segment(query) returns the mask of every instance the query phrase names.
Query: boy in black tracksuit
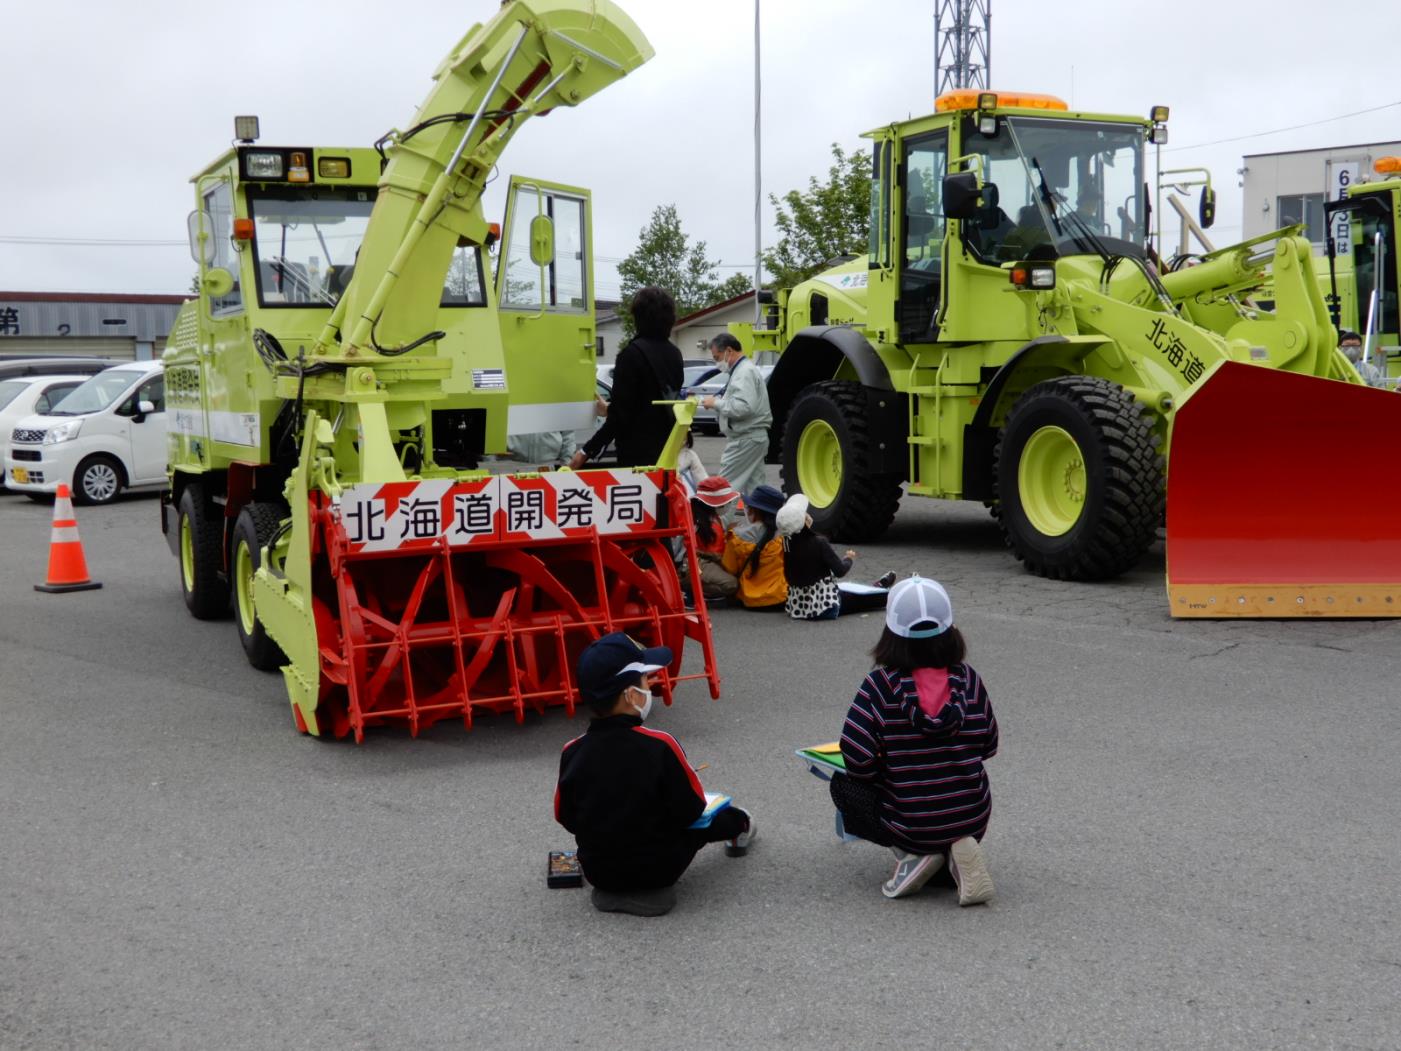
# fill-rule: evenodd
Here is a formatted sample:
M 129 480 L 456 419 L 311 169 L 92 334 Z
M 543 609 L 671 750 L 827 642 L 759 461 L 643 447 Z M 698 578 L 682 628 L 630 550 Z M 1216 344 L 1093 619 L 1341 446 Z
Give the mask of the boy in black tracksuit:
M 675 903 L 674 885 L 704 843 L 727 841 L 731 853 L 744 853 L 755 834 L 755 824 L 747 812 L 733 805 L 720 810 L 707 827 L 690 828 L 705 808 L 705 794 L 679 743 L 669 734 L 642 725 L 651 705 L 647 676 L 672 662 L 672 653 L 667 647 L 644 648 L 623 633 L 610 634 L 590 645 L 580 657 L 577 677 L 580 690 L 595 715 L 586 733 L 564 745 L 555 797 L 555 818 L 577 838 L 579 863 L 593 888 L 593 902 L 600 910 L 659 916 Z

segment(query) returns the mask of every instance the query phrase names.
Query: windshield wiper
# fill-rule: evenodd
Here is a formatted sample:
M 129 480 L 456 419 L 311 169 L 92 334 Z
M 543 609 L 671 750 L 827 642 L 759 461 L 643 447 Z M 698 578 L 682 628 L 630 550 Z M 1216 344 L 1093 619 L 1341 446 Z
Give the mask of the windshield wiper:
M 1113 257 L 1103 243 L 1079 214 L 1073 211 L 1066 211 L 1064 218 L 1071 227 L 1071 237 L 1087 245 L 1102 259 L 1104 265 L 1109 266 Z M 1059 233 L 1065 233 L 1059 221 L 1055 196 L 1049 187 L 1043 171 L 1036 157 L 1032 157 L 1029 162 L 1038 177 L 1040 194 Z

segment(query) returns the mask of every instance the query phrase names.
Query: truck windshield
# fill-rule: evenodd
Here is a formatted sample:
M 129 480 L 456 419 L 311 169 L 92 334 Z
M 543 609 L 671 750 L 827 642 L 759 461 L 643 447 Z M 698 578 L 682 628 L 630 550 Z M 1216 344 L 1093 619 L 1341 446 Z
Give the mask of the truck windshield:
M 141 375 L 128 370 L 118 371 L 109 370 L 95 375 L 67 394 L 58 407 L 51 410 L 49 416 L 85 415 L 103 410 L 119 399 Z
M 1396 245 L 1389 213 L 1385 218 L 1362 212 L 1360 219 L 1360 237 L 1353 249 L 1355 280 L 1358 297 L 1359 323 L 1372 334 L 1380 333 L 1394 336 L 1401 328 L 1398 317 Z
M 986 262 L 1018 261 L 1033 255 L 1094 254 L 1105 248 L 1116 254 L 1142 254 L 1145 237 L 1143 154 L 1144 129 L 1134 124 L 1017 117 L 999 121 L 997 134 L 986 138 L 969 123 L 965 125 L 964 142 L 967 151 L 982 157 L 984 182 L 996 185 L 996 201 L 971 232 L 972 246 Z
M 255 226 L 254 248 L 259 302 L 264 307 L 334 306 L 349 284 L 374 203 L 375 189 L 331 189 L 307 187 L 249 193 L 249 210 Z M 442 306 L 482 306 L 486 300 L 478 247 L 469 246 L 456 249 L 445 282 Z

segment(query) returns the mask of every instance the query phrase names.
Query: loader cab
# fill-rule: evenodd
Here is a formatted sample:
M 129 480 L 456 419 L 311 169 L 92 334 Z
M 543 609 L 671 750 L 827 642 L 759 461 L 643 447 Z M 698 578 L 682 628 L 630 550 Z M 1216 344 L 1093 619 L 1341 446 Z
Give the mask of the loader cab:
M 1144 147 L 1154 123 L 1144 118 L 1070 113 L 1063 101 L 1047 96 L 957 90 L 938 99 L 935 115 L 874 131 L 871 269 L 891 271 L 888 287 L 890 314 L 894 336 L 899 343 L 1033 339 L 1024 311 L 1008 310 L 1004 297 L 1013 264 L 1081 256 L 1145 258 L 1148 229 Z

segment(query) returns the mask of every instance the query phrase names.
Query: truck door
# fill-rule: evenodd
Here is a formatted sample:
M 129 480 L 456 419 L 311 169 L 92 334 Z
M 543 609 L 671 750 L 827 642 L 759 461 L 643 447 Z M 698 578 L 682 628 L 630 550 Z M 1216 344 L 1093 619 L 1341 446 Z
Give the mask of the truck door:
M 534 179 L 512 177 L 496 274 L 496 291 L 509 394 L 508 435 L 589 428 L 593 426 L 595 373 L 595 314 L 591 248 L 590 199 L 588 191 Z

